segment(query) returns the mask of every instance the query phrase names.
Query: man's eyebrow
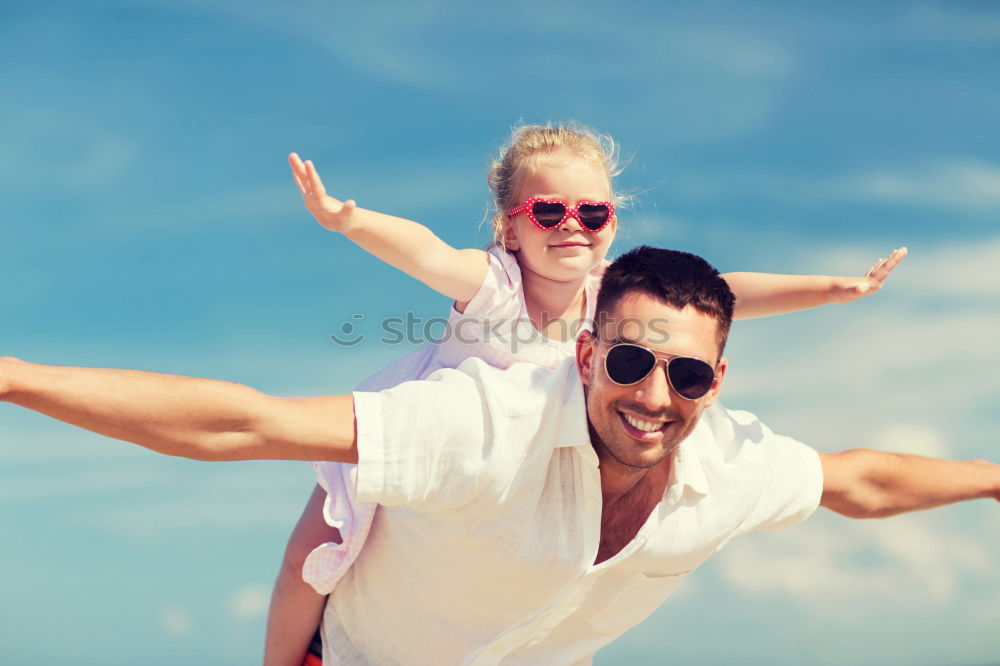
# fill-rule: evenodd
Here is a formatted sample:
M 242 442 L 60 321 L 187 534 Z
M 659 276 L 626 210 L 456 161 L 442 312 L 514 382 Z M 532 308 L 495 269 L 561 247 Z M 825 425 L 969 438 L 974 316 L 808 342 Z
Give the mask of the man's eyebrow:
M 616 336 L 608 340 L 608 344 L 612 345 L 621 344 L 632 344 L 641 346 L 641 343 L 638 339 L 634 340 L 624 336 Z

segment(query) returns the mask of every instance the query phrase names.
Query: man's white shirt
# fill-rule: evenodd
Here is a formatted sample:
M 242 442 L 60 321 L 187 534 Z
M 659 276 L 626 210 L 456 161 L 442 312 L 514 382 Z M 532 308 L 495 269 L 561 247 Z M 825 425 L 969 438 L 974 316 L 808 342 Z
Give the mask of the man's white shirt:
M 408 382 L 384 392 L 354 394 L 359 457 L 355 498 L 381 504 L 363 551 L 329 599 L 323 622 L 324 664 L 588 664 L 594 653 L 648 616 L 671 595 L 686 575 L 732 539 L 754 529 L 776 529 L 801 522 L 819 505 L 823 475 L 816 451 L 790 438 L 774 434 L 750 414 L 711 406 L 675 454 L 668 489 L 634 539 L 612 558 L 596 565 L 602 500 L 598 461 L 590 441 L 583 391 L 573 358 L 554 371 L 523 363 L 500 371 L 473 357 L 455 370 L 442 370 L 421 382 Z

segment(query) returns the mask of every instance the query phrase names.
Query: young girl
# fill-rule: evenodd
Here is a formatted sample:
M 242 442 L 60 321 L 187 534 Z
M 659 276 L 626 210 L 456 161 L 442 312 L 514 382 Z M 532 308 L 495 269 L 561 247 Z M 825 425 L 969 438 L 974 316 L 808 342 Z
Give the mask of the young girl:
M 612 178 L 619 172 L 614 141 L 583 126 L 555 127 L 518 127 L 489 170 L 489 181 L 496 209 L 493 225 L 495 242 L 487 251 L 452 248 L 421 224 L 359 208 L 350 200 L 342 202 L 329 196 L 313 164 L 290 155 L 293 174 L 309 210 L 324 228 L 342 233 L 359 246 L 453 300 L 448 340 L 425 347 L 382 370 L 359 386 L 358 391 L 378 391 L 408 380 L 423 378 L 441 367 L 454 367 L 473 355 L 501 368 L 522 360 L 553 368 L 575 353 L 575 340 L 582 321 L 592 320 L 596 292 L 607 253 L 617 229 L 616 205 L 623 203 L 613 190 Z M 356 558 L 368 534 L 377 507 L 351 501 L 355 466 L 321 462 L 314 464 L 319 483 L 291 537 L 272 598 L 265 651 L 265 666 L 299 666 L 319 622 L 324 602 L 303 580 L 323 596 L 331 591 Z M 735 318 L 750 318 L 795 311 L 831 302 L 846 303 L 874 293 L 906 253 L 903 248 L 876 262 L 864 277 L 784 276 L 734 272 L 725 276 L 737 297 Z M 314 654 L 305 663 L 321 663 Z

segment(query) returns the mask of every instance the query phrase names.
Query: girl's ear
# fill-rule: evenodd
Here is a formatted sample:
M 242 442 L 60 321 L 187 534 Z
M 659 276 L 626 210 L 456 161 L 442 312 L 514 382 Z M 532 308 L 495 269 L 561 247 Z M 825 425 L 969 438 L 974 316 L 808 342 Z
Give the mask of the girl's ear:
M 519 240 L 514 229 L 514 225 L 509 217 L 504 217 L 500 222 L 502 230 L 502 241 L 504 248 L 510 251 L 518 251 L 520 248 Z

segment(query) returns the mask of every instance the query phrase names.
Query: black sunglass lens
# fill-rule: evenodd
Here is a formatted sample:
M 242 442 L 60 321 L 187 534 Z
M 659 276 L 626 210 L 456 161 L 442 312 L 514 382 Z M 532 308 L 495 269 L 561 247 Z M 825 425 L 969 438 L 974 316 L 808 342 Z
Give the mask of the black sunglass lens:
M 701 398 L 711 389 L 714 381 L 714 370 L 708 363 L 694 358 L 679 357 L 673 359 L 668 366 L 669 379 L 675 391 L 683 397 L 694 400 Z
M 626 344 L 613 347 L 606 356 L 606 368 L 609 378 L 616 383 L 626 385 L 637 383 L 648 375 L 656 363 L 656 356 L 649 351 L 640 347 Z
M 563 204 L 559 203 L 536 202 L 532 207 L 532 212 L 538 224 L 545 228 L 552 228 L 560 224 L 566 212 L 566 208 Z
M 606 223 L 609 217 L 610 212 L 608 206 L 603 204 L 581 204 L 578 209 L 579 218 L 583 226 L 591 231 L 595 231 L 602 228 Z

